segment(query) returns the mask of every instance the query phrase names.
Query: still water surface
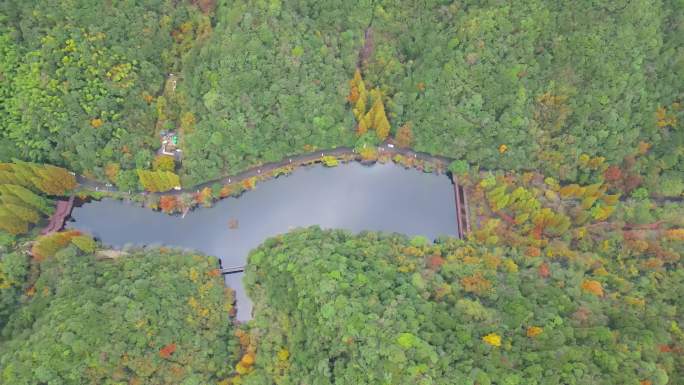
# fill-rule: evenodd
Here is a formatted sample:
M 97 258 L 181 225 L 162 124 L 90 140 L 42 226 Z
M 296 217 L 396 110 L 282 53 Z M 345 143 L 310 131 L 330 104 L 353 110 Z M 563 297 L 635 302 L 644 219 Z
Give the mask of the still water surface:
M 324 228 L 341 228 L 356 232 L 368 230 L 403 233 L 409 235 L 423 235 L 431 239 L 442 235 L 457 236 L 456 212 L 452 185 L 447 177 L 410 170 L 392 164 L 365 166 L 358 163 L 351 163 L 332 168 L 317 166 L 298 169 L 291 175 L 259 183 L 255 190 L 247 192 L 238 198 L 227 198 L 208 209 L 202 208 L 189 213 L 183 218 L 156 212 L 127 203 L 108 199 L 89 203 L 74 209 L 69 227 L 91 233 L 107 245 L 117 247 L 128 245 L 162 245 L 191 249 L 221 258 L 223 267 L 243 266 L 250 250 L 262 243 L 265 239 L 298 227 L 318 225 Z M 242 286 L 242 273 L 226 275 L 226 283 L 236 291 L 239 321 L 250 319 L 252 305 Z M 229 229 L 228 224 L 233 219 L 238 221 L 238 229 Z

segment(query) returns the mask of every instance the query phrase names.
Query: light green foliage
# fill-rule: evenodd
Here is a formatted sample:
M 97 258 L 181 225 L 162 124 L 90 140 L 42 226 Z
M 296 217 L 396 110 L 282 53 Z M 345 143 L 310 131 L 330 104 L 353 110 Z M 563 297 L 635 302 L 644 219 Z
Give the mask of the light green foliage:
M 118 173 L 116 183 L 118 188 L 124 191 L 137 191 L 141 186 L 139 178 L 136 170 L 123 170 Z
M 376 160 L 378 144 L 399 127 L 411 127 L 401 140 L 417 150 L 457 158 L 448 169 L 468 182 L 480 168 L 541 171 L 523 183 L 511 185 L 511 175 L 494 174 L 472 185 L 471 205 L 480 202 L 471 240 L 430 243 L 428 239 L 308 229 L 269 240 L 252 254 L 245 281 L 255 303 L 256 363 L 235 384 L 607 384 L 670 383 L 684 377 L 681 356 L 684 327 L 680 230 L 663 226 L 683 226 L 679 207 L 657 207 L 648 195 L 680 197 L 684 189 L 684 113 L 681 75 L 684 71 L 684 5 L 678 0 L 472 2 L 424 1 L 185 1 L 6 0 L 0 3 L 0 162 L 20 160 L 57 164 L 103 180 L 109 175 L 121 190 L 165 191 L 181 184 L 171 158 L 155 158 L 160 130 L 177 130 L 184 159 L 177 172 L 188 186 L 303 152 L 351 145 L 366 161 Z M 122 383 L 215 383 L 231 374 L 233 346 L 221 283 L 205 258 L 156 251 L 115 260 L 95 260 L 93 239 L 76 235 L 27 281 L 28 263 L 23 252 L 2 250 L 0 265 L 0 382 L 9 384 Z M 16 161 L 0 165 L 0 227 L 4 244 L 52 212 L 51 203 L 39 194 L 62 195 L 74 187 L 67 171 Z M 372 89 L 353 91 L 350 78 L 362 79 Z M 179 195 L 179 207 L 195 202 L 190 194 Z M 544 331 L 530 338 L 525 331 L 530 325 Z M 237 194 L 252 182 L 224 191 Z M 617 202 L 621 193 L 639 202 Z M 169 358 L 159 355 L 176 344 Z M 223 195 L 223 189 L 214 185 L 213 195 Z
M 452 173 L 457 176 L 460 176 L 465 174 L 469 171 L 469 167 L 468 163 L 462 160 L 456 160 L 449 164 L 448 169 Z
M 145 254 L 137 253 L 113 260 L 98 260 L 92 255 L 78 255 L 71 246 L 41 265 L 42 272 L 35 285 L 35 294 L 13 314 L 3 330 L 0 348 L 0 383 L 21 385 L 37 383 L 89 384 L 139 383 L 152 384 L 213 384 L 229 374 L 230 362 L 237 359 L 237 343 L 231 336 L 232 327 L 228 312 L 232 299 L 225 294 L 222 276 L 212 273 L 217 267 L 216 259 L 173 252 L 149 251 Z M 173 353 L 165 357 L 161 349 L 175 343 Z M 0 267 L 4 273 L 10 254 L 2 259 Z
M 176 187 L 180 187 L 180 179 L 175 173 L 168 171 L 158 171 L 136 170 L 141 184 L 145 190 L 153 192 L 162 192 L 170 190 Z
M 96 249 L 97 245 L 95 241 L 92 237 L 85 235 L 80 235 L 72 238 L 71 241 L 77 248 L 86 253 L 93 253 Z

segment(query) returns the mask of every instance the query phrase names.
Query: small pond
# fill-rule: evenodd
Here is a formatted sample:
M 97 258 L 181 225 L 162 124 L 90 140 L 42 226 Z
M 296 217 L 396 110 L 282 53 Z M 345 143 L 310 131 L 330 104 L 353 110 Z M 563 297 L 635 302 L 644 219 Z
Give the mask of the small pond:
M 354 162 L 333 168 L 318 166 L 300 168 L 290 175 L 259 183 L 255 190 L 246 192 L 238 198 L 228 198 L 216 203 L 214 207 L 196 209 L 184 217 L 167 215 L 128 203 L 108 199 L 88 203 L 73 209 L 72 220 L 66 226 L 90 233 L 107 245 L 117 247 L 128 245 L 161 245 L 191 249 L 221 258 L 223 267 L 244 266 L 249 251 L 266 239 L 294 228 L 318 225 L 324 228 L 340 228 L 355 231 L 372 230 L 425 236 L 433 240 L 441 235 L 457 236 L 456 211 L 452 185 L 448 177 L 406 169 L 393 164 L 366 166 Z M 239 320 L 248 320 L 251 315 L 251 305 L 242 285 L 242 273 L 225 275 L 227 285 L 236 290 Z M 228 222 L 236 222 L 238 227 L 230 230 Z

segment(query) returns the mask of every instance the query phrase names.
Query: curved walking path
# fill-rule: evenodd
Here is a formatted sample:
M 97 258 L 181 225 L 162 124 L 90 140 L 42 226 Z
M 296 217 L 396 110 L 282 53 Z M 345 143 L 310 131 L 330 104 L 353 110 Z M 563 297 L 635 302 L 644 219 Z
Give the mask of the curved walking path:
M 239 183 L 247 179 L 287 166 L 302 166 L 319 160 L 324 156 L 340 157 L 345 156 L 358 156 L 352 147 L 338 147 L 333 149 L 321 150 L 288 157 L 279 162 L 269 163 L 259 166 L 255 166 L 237 174 L 223 177 L 179 190 L 170 190 L 165 192 L 151 193 L 146 193 L 142 191 L 131 191 L 130 194 L 167 195 L 179 195 L 183 193 L 192 193 L 217 183 L 222 184 Z M 448 166 L 454 159 L 449 157 L 414 151 L 406 148 L 390 147 L 387 140 L 377 147 L 379 153 L 389 154 L 390 156 L 399 155 L 424 161 L 441 162 Z M 118 188 L 78 175 L 77 180 L 81 188 L 106 192 L 118 192 Z M 678 202 L 684 202 L 684 197 L 664 197 L 652 196 L 648 198 L 657 203 Z M 622 195 L 620 200 L 624 201 L 628 198 Z
M 269 173 L 276 169 L 288 166 L 302 166 L 319 160 L 324 156 L 342 157 L 345 156 L 358 156 L 352 147 L 338 147 L 333 149 L 316 151 L 304 154 L 288 157 L 279 162 L 270 163 L 250 168 L 240 173 L 205 182 L 191 187 L 186 187 L 180 190 L 170 190 L 165 192 L 153 193 L 147 193 L 151 195 L 178 195 L 184 193 L 193 193 L 206 187 L 211 187 L 214 183 L 225 184 L 239 183 L 247 179 Z M 441 162 L 448 166 L 453 159 L 442 156 L 437 156 L 419 152 L 403 148 L 389 147 L 389 143 L 386 142 L 377 147 L 379 154 L 400 155 L 424 161 Z M 82 188 L 106 192 L 115 192 L 119 191 L 116 187 L 107 185 L 102 183 L 79 175 L 76 179 Z M 144 192 L 138 191 L 134 191 L 130 194 L 139 194 Z

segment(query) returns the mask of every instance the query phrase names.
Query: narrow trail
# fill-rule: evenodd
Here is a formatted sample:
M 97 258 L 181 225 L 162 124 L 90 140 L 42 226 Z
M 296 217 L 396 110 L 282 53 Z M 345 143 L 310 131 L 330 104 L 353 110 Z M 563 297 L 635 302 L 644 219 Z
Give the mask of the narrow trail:
M 319 160 L 324 156 L 333 156 L 337 157 L 348 156 L 358 156 L 351 147 L 338 147 L 333 149 L 321 150 L 288 157 L 278 162 L 252 167 L 240 173 L 219 178 L 179 190 L 171 190 L 166 192 L 152 193 L 146 193 L 142 191 L 130 191 L 129 195 L 142 194 L 157 196 L 166 195 L 179 195 L 185 193 L 194 193 L 206 187 L 210 187 L 217 183 L 222 184 L 239 183 L 247 179 L 261 175 L 282 167 L 291 166 L 299 167 Z M 454 159 L 448 157 L 419 152 L 404 148 L 390 147 L 387 141 L 377 147 L 379 154 L 399 155 L 424 161 L 433 162 L 443 162 L 446 168 Z M 76 177 L 79 184 L 79 190 L 85 190 L 109 192 L 118 192 L 118 188 L 78 175 Z M 661 197 L 653 196 L 648 198 L 657 204 L 674 203 L 684 202 L 684 197 Z M 622 196 L 620 201 L 626 201 L 628 197 Z
M 308 153 L 285 158 L 279 162 L 270 163 L 250 168 L 240 173 L 205 182 L 189 187 L 182 188 L 181 190 L 171 190 L 166 192 L 154 193 L 147 193 L 147 195 L 179 195 L 185 193 L 193 193 L 206 187 L 210 187 L 216 183 L 223 184 L 239 183 L 247 179 L 265 174 L 282 167 L 293 166 L 297 167 L 320 160 L 324 156 L 332 156 L 336 157 L 351 156 L 358 156 L 351 147 L 339 147 L 334 149 L 316 151 Z M 435 162 L 443 162 L 446 168 L 453 159 L 441 156 L 436 156 L 407 149 L 389 147 L 389 143 L 385 142 L 377 148 L 379 154 L 387 154 L 391 156 L 400 155 L 424 161 Z M 77 178 L 81 190 L 93 190 L 107 192 L 118 192 L 119 190 L 115 187 L 78 175 Z M 144 193 L 141 191 L 131 191 L 131 195 Z

